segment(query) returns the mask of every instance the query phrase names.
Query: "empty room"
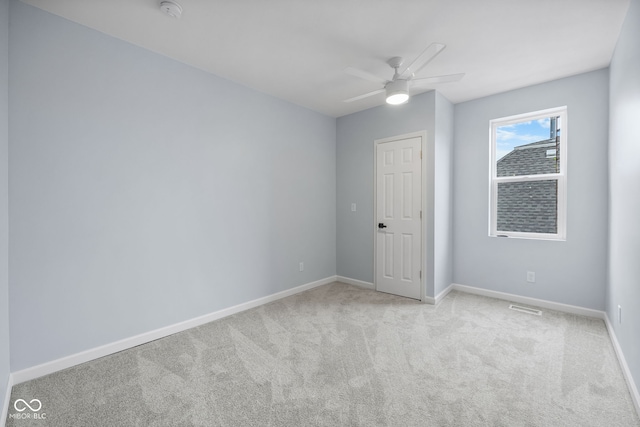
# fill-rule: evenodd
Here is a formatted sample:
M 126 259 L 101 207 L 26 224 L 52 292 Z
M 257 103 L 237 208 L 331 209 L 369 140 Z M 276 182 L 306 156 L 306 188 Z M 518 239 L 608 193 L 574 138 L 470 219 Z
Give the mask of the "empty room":
M 210 0 L 0 0 L 0 426 L 640 426 L 640 0 L 368 0 Z

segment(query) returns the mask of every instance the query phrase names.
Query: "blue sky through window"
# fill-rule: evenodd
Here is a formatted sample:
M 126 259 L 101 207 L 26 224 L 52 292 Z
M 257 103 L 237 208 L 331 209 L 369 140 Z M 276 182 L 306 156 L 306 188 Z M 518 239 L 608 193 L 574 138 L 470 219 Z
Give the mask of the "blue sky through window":
M 540 119 L 527 121 L 509 125 L 501 126 L 497 128 L 496 135 L 496 161 L 512 151 L 514 147 L 531 143 L 547 139 L 550 137 L 550 117 Z

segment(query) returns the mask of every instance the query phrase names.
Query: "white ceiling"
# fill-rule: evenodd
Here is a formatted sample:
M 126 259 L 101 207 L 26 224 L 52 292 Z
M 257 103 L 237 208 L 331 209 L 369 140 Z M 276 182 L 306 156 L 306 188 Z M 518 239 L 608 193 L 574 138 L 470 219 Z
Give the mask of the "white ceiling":
M 433 42 L 442 42 L 448 47 L 421 72 L 421 77 L 466 72 L 461 82 L 437 85 L 437 90 L 455 103 L 605 67 L 609 64 L 630 0 L 176 0 L 184 9 L 181 19 L 171 18 L 159 11 L 159 0 L 22 0 L 27 3 L 118 38 L 260 91 L 331 116 L 337 117 L 383 104 L 383 94 L 351 103 L 342 103 L 344 99 L 377 89 L 379 85 L 345 74 L 343 70 L 350 65 L 390 79 L 392 71 L 384 61 L 393 56 L 404 56 L 408 62 Z

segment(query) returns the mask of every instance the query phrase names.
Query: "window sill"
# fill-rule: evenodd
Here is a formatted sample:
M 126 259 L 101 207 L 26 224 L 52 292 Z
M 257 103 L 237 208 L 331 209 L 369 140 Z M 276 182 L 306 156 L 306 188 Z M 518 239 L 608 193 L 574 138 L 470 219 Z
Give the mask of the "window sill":
M 558 241 L 562 242 L 566 241 L 566 237 L 558 236 L 531 235 L 518 235 L 496 234 L 491 234 L 488 236 L 492 238 L 511 239 L 537 240 L 550 241 Z

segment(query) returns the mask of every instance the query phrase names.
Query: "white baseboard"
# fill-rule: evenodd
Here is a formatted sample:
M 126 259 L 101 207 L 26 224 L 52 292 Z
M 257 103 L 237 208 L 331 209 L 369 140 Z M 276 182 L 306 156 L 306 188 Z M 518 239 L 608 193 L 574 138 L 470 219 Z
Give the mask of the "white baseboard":
M 0 426 L 5 427 L 5 425 L 8 413 L 11 396 L 11 393 L 14 382 L 13 375 L 9 374 L 7 381 L 6 392 L 1 412 Z
M 343 276 L 337 276 L 337 281 L 348 284 L 372 290 L 375 290 L 375 284 L 355 279 L 350 278 Z M 433 305 L 436 304 L 444 298 L 453 288 L 453 283 L 444 290 L 438 295 L 435 298 L 427 296 L 423 297 L 422 301 Z
M 556 302 L 517 295 L 459 284 L 452 284 L 452 289 L 468 293 L 514 302 L 525 304 L 557 311 L 589 317 L 601 319 L 605 319 L 605 312 L 597 310 L 576 306 Z
M 527 297 L 458 284 L 452 284 L 435 298 L 436 302 L 440 300 L 448 293 L 453 290 L 525 304 L 588 317 L 596 318 L 604 320 L 613 346 L 620 365 L 638 416 L 640 417 L 640 394 L 632 376 L 629 368 L 610 321 L 606 312 L 560 303 L 528 297 Z
M 619 362 L 623 372 L 624 377 L 628 387 L 638 416 L 640 417 L 640 394 L 633 378 L 630 370 L 616 336 L 615 332 L 607 314 L 605 313 L 604 320 L 613 346 Z
M 442 291 L 437 295 L 436 295 L 434 299 L 434 303 L 437 304 L 449 294 L 454 288 L 454 284 L 450 284 L 449 286 Z
M 188 320 L 151 331 L 78 353 L 12 373 L 13 384 L 18 384 L 27 381 L 96 359 L 171 335 L 256 307 L 320 286 L 337 281 L 337 276 L 331 276 L 326 278 L 240 304 Z
M 436 299 L 433 297 L 428 296 L 424 296 L 422 300 L 421 301 L 423 302 L 431 305 L 435 305 L 436 303 Z
M 340 282 L 360 287 L 372 290 L 375 290 L 375 285 L 372 283 L 359 280 L 346 277 L 342 276 L 337 276 L 336 280 Z
M 610 321 L 606 312 L 570 305 L 527 297 L 479 288 L 457 284 L 453 284 L 447 289 L 452 288 L 459 291 L 530 305 L 583 316 L 601 319 L 605 322 L 611 341 L 620 365 L 638 416 L 640 417 L 640 394 L 631 373 Z
M 247 302 L 192 319 L 125 339 L 16 372 L 10 374 L 7 381 L 5 397 L 1 411 L 0 426 L 4 427 L 8 413 L 13 385 L 49 374 L 161 338 L 237 313 L 269 303 L 310 289 L 337 281 L 368 289 L 375 290 L 374 284 L 341 276 L 331 276 L 329 277 Z M 636 410 L 640 417 L 640 394 L 632 376 L 621 348 L 609 319 L 605 312 L 555 302 L 452 283 L 435 297 L 426 297 L 425 303 L 437 304 L 453 290 L 551 309 L 568 313 L 603 319 L 606 325 L 611 341 L 620 364 Z

